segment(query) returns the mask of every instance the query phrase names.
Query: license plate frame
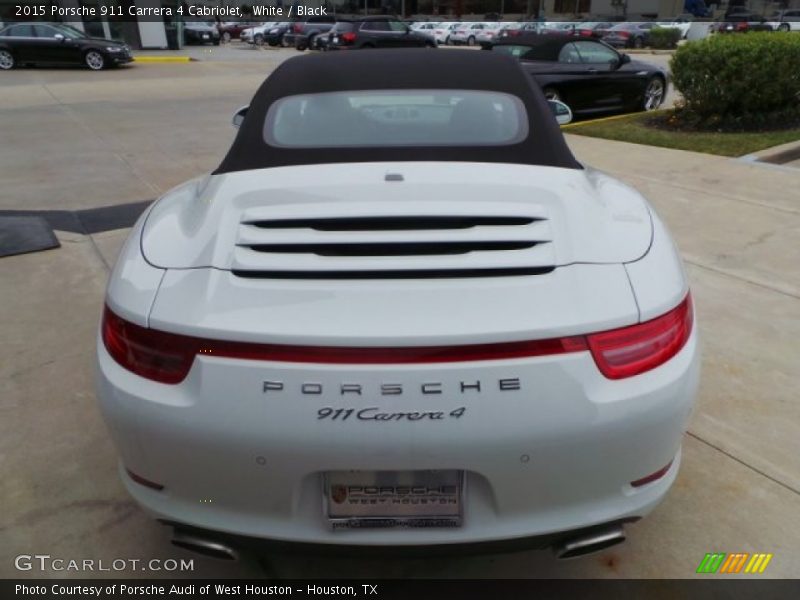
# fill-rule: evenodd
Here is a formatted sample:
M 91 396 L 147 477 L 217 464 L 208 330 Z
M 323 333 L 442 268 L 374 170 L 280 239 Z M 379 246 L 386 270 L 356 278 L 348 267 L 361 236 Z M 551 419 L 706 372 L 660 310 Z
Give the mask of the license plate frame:
M 463 524 L 465 479 L 464 470 L 445 469 L 439 470 L 395 471 L 332 471 L 323 474 L 323 514 L 333 530 L 373 529 L 378 528 L 457 528 Z

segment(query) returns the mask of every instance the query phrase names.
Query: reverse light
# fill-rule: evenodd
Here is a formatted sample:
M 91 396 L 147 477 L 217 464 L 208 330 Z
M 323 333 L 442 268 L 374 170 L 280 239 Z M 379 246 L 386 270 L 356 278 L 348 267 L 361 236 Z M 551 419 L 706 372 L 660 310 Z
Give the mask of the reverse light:
M 630 377 L 655 368 L 666 362 L 678 353 L 688 341 L 693 325 L 693 312 L 691 295 L 687 294 L 683 301 L 675 308 L 661 316 L 646 322 L 618 329 L 587 335 L 588 346 L 600 371 L 609 379 L 620 379 Z

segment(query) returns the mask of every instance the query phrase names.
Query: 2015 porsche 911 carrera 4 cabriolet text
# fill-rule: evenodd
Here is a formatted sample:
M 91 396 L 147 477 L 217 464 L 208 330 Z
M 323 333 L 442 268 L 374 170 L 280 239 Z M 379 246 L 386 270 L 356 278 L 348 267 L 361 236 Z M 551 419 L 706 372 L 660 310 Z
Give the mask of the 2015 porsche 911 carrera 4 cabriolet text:
M 635 189 L 578 163 L 569 150 L 544 96 L 513 57 L 490 52 L 405 50 L 379 50 L 368 53 L 326 54 L 287 60 L 270 75 L 240 115 L 238 136 L 217 171 L 172 189 L 150 207 L 134 227 L 110 278 L 98 344 L 98 399 L 120 454 L 122 481 L 141 506 L 176 529 L 175 543 L 230 558 L 237 543 L 262 539 L 341 546 L 454 548 L 492 542 L 554 547 L 560 557 L 578 556 L 623 541 L 623 525 L 646 515 L 664 498 L 678 472 L 682 435 L 695 398 L 699 374 L 698 338 L 686 276 L 668 231 L 647 201 Z

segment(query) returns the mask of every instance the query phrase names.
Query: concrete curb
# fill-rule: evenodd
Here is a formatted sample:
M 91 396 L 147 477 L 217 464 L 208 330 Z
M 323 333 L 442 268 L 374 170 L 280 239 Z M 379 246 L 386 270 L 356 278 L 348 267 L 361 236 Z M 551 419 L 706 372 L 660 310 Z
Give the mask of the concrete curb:
M 754 161 L 780 165 L 789 162 L 800 159 L 800 140 L 769 148 L 741 157 L 741 160 Z
M 628 54 L 663 55 L 670 55 L 674 54 L 676 50 L 672 49 L 662 49 L 664 50 L 656 49 L 621 49 L 621 51 Z
M 186 63 L 198 60 L 188 56 L 134 56 L 134 62 L 141 63 Z

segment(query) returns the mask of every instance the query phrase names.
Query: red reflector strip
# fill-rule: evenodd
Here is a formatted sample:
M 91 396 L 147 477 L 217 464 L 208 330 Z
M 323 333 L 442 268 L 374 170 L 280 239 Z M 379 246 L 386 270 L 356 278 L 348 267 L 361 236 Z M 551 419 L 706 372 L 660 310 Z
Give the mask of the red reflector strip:
M 145 328 L 123 320 L 106 306 L 102 328 L 102 337 L 106 348 L 114 360 L 127 369 L 144 377 L 165 383 L 178 383 L 185 378 L 196 355 L 200 354 L 221 357 L 265 361 L 334 364 L 416 364 L 497 360 L 562 354 L 589 350 L 584 336 L 579 336 L 527 341 L 458 346 L 402 347 L 327 347 L 248 343 L 199 338 Z
M 634 487 L 640 487 L 657 480 L 661 478 L 668 472 L 670 468 L 674 461 L 670 461 L 667 465 L 655 472 L 645 477 L 631 482 L 630 485 Z
M 129 477 L 134 481 L 139 484 L 157 491 L 160 491 L 164 489 L 163 485 L 153 482 L 137 474 L 126 468 L 126 471 Z
M 197 354 L 220 357 L 262 361 L 331 364 L 422 364 L 500 360 L 565 354 L 590 350 L 599 370 L 609 379 L 619 379 L 645 372 L 662 364 L 679 352 L 689 338 L 693 321 L 691 299 L 688 295 L 679 306 L 658 318 L 628 327 L 588 335 L 525 341 L 457 346 L 362 347 L 300 346 L 227 341 L 200 338 L 145 328 L 122 319 L 106 306 L 102 326 L 102 340 L 111 357 L 123 367 L 143 377 L 163 383 L 176 384 L 185 379 Z

